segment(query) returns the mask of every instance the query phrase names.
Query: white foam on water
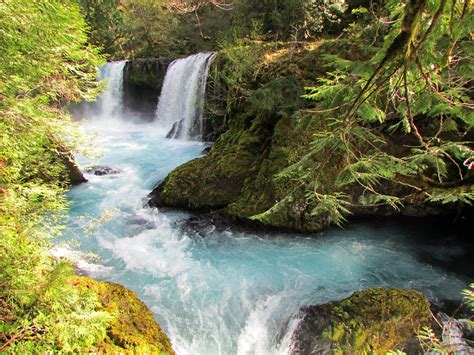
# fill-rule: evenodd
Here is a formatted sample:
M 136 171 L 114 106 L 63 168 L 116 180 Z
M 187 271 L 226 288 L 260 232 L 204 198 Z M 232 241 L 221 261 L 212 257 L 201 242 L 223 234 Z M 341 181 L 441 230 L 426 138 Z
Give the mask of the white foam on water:
M 54 258 L 59 259 L 63 258 L 68 260 L 74 263 L 79 270 L 88 275 L 94 278 L 102 279 L 105 278 L 110 277 L 113 271 L 113 267 L 107 267 L 103 265 L 90 261 L 93 256 L 84 254 L 65 245 L 62 246 L 58 245 L 51 249 L 50 253 Z

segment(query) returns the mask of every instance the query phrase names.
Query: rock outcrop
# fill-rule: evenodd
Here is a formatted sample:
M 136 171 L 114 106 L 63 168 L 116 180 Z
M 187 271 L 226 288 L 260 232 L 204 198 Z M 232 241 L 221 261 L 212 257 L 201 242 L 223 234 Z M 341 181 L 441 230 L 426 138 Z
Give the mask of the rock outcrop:
M 93 352 L 106 353 L 137 354 L 163 354 L 174 355 L 175 353 L 168 338 L 155 321 L 152 313 L 143 302 L 139 300 L 136 294 L 122 286 L 114 283 L 96 281 L 85 277 L 78 277 L 73 282 L 74 287 L 86 288 L 97 294 L 102 307 L 99 311 L 106 311 L 114 318 L 109 325 L 105 339 L 97 345 Z
M 100 165 L 93 165 L 95 166 L 90 166 L 85 169 L 85 172 L 91 174 L 98 176 L 111 175 L 115 175 L 120 174 L 123 172 L 121 170 L 114 168 L 106 166 Z
M 400 350 L 406 353 L 420 353 L 421 349 L 416 333 L 421 327 L 430 326 L 430 304 L 422 294 L 416 291 L 400 289 L 370 289 L 363 291 L 356 292 L 348 298 L 338 302 L 306 307 L 301 310 L 302 320 L 293 334 L 291 354 L 295 355 L 340 353 L 349 354 L 360 354 L 365 353 L 384 354 L 391 350 Z
M 124 92 L 123 103 L 129 113 L 144 120 L 153 120 L 154 116 L 166 73 L 171 60 L 163 58 L 151 58 L 149 59 L 135 59 L 127 61 L 124 68 L 124 77 L 123 86 Z
M 124 70 L 124 81 L 126 84 L 151 88 L 159 91 L 160 93 L 169 64 L 173 61 L 171 59 L 163 58 L 149 58 L 147 59 L 133 59 L 126 62 Z
M 354 215 L 396 215 L 423 216 L 434 215 L 458 208 L 456 204 L 450 206 L 427 202 L 426 192 L 441 188 L 415 176 L 398 185 L 385 180 L 380 187 L 382 193 L 403 198 L 404 207 L 398 209 L 383 203 L 377 203 L 366 197 L 368 192 L 358 183 L 341 189 L 335 181 L 345 166 L 343 154 L 314 155 L 309 153 L 317 135 L 326 131 L 330 121 L 326 114 L 315 112 L 314 104 L 303 99 L 304 87 L 314 85 L 330 68 L 326 62 L 337 54 L 338 58 L 364 61 L 372 55 L 370 49 L 361 42 L 357 43 L 342 39 L 302 45 L 266 44 L 259 42 L 249 42 L 235 48 L 228 48 L 216 54 L 209 76 L 206 109 L 207 137 L 213 137 L 209 130 L 218 138 L 206 156 L 186 163 L 173 171 L 151 194 L 150 205 L 216 211 L 240 219 L 252 220 L 273 228 L 291 229 L 306 232 L 318 231 L 336 222 L 334 196 L 343 195 L 349 211 Z M 387 143 L 381 147 L 394 156 L 403 157 L 416 143 L 411 136 L 403 134 L 385 133 L 385 127 L 378 127 Z M 474 184 L 465 183 L 452 188 L 451 192 L 461 193 L 474 189 Z M 426 130 L 434 129 L 428 125 L 434 120 L 426 120 L 419 126 Z M 315 189 L 329 199 L 316 198 Z M 318 179 L 318 187 L 313 186 Z M 364 146 L 358 149 L 371 149 Z

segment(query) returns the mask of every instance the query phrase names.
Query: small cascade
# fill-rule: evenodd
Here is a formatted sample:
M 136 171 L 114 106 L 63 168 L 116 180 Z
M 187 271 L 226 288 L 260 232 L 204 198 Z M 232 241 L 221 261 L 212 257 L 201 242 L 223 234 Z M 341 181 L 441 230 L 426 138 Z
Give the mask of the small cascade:
M 206 83 L 213 53 L 206 52 L 193 55 L 188 57 L 176 60 L 172 62 L 167 71 L 156 112 L 156 117 L 160 126 L 169 130 L 167 137 L 171 138 L 187 140 L 201 140 L 203 132 L 203 117 Z
M 123 102 L 123 74 L 126 61 L 119 61 L 115 62 L 108 62 L 99 68 L 99 76 L 100 80 L 107 80 L 107 89 L 98 98 L 95 106 L 96 116 L 102 119 L 107 119 L 121 117 L 124 111 Z

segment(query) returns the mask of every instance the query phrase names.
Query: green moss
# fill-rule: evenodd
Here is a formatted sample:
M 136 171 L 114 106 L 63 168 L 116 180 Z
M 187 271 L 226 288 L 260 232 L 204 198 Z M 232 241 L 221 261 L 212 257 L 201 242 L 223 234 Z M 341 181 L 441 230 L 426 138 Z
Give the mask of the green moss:
M 95 351 L 107 353 L 125 353 L 129 354 L 142 353 L 165 354 L 174 354 L 170 341 L 166 335 L 155 321 L 152 313 L 143 302 L 138 299 L 135 293 L 117 284 L 96 281 L 88 278 L 80 277 L 73 280 L 73 286 L 91 290 L 98 295 L 102 308 L 97 311 L 105 311 L 112 315 L 113 319 L 108 328 L 106 338 L 99 344 L 97 344 Z
M 154 194 L 160 196 L 160 205 L 198 209 L 203 208 L 218 210 L 232 216 L 251 219 L 272 227 L 296 229 L 302 231 L 318 231 L 337 220 L 339 211 L 334 212 L 335 203 L 321 202 L 312 191 L 317 190 L 319 194 L 339 194 L 349 201 L 358 203 L 364 192 L 362 187 L 354 186 L 345 189 L 336 187 L 336 180 L 345 163 L 344 154 L 336 149 L 316 155 L 308 154 L 316 134 L 330 130 L 328 118 L 323 115 L 309 111 L 307 102 L 301 98 L 305 86 L 312 85 L 328 70 L 326 54 L 336 54 L 343 58 L 366 59 L 372 55 L 369 47 L 343 39 L 304 44 L 266 43 L 254 41 L 246 41 L 217 53 L 211 68 L 210 88 L 208 87 L 207 108 L 212 110 L 210 124 L 220 136 L 207 156 L 187 163 L 173 171 Z M 369 205 L 358 209 L 352 206 L 350 212 L 368 214 L 386 214 L 390 212 Z M 385 186 L 389 194 L 402 195 L 404 191 L 397 191 L 393 185 Z M 298 170 L 291 171 L 291 167 L 298 162 Z M 339 135 L 335 131 L 335 141 Z
M 400 349 L 407 346 L 411 347 L 416 346 L 415 334 L 423 326 L 430 325 L 430 318 L 429 303 L 421 293 L 411 290 L 387 289 L 371 289 L 354 293 L 351 297 L 343 301 L 337 306 L 333 307 L 330 312 L 333 319 L 332 330 L 324 335 L 335 343 L 337 349 L 345 353 L 372 352 L 386 352 L 392 349 Z
M 414 290 L 396 289 L 370 289 L 356 292 L 348 298 L 342 301 L 307 307 L 302 311 L 303 318 L 293 336 L 294 346 L 298 354 L 330 353 L 335 354 L 385 354 L 389 351 L 397 349 L 410 353 L 419 353 L 421 349 L 416 335 L 418 330 L 422 327 L 430 325 L 430 316 L 429 303 L 422 294 Z
M 149 87 L 160 91 L 162 87 L 168 66 L 171 61 L 167 59 L 155 58 L 157 59 L 134 59 L 126 63 L 124 74 L 124 81 L 128 84 L 132 84 L 132 85 Z

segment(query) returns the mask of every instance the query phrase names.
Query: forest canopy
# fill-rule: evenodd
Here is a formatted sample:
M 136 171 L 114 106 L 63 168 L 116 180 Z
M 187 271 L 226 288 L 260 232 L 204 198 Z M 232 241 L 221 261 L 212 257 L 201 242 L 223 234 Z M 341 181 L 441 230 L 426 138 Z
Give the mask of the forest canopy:
M 337 0 L 288 0 L 282 1 L 264 0 L 202 1 L 126 0 L 80 0 L 81 9 L 91 29 L 91 41 L 96 45 L 103 47 L 105 52 L 115 59 L 137 57 L 174 57 L 200 51 L 215 50 L 224 43 L 231 43 L 237 39 L 248 38 L 267 40 L 306 40 L 319 36 L 324 32 L 336 32 L 343 19 L 345 10 L 351 7 Z

